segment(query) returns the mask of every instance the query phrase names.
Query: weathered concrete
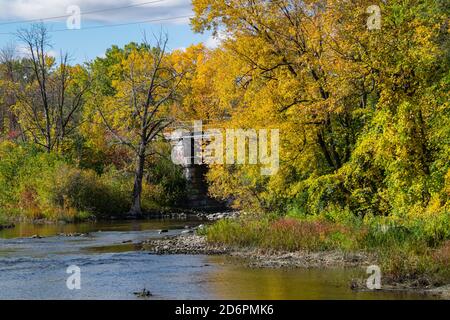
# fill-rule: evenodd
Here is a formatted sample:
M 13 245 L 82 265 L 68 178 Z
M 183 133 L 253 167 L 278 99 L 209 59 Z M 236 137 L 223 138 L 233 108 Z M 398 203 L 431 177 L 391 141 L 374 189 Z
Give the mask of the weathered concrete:
M 208 171 L 208 166 L 202 163 L 201 154 L 197 154 L 201 147 L 199 144 L 199 140 L 194 138 L 203 135 L 200 133 L 195 134 L 189 131 L 185 131 L 182 135 L 176 136 L 171 136 L 170 139 L 173 149 L 172 154 L 176 163 L 180 164 L 182 166 L 184 176 L 187 182 L 187 194 L 186 198 L 182 204 L 183 207 L 201 211 L 218 211 L 226 209 L 226 204 L 218 201 L 212 198 L 208 195 L 208 185 L 205 177 Z

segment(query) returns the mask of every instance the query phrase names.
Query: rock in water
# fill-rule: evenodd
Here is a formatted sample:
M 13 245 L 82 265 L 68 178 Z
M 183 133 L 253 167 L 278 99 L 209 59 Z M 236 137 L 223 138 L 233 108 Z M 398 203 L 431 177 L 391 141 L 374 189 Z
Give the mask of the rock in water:
M 136 297 L 144 298 L 152 296 L 152 293 L 148 290 L 146 290 L 145 287 L 142 291 L 134 292 L 134 295 L 138 296 Z
M 74 232 L 76 233 L 62 233 L 58 234 L 59 236 L 64 237 L 85 237 L 89 235 L 90 234 L 78 233 Z

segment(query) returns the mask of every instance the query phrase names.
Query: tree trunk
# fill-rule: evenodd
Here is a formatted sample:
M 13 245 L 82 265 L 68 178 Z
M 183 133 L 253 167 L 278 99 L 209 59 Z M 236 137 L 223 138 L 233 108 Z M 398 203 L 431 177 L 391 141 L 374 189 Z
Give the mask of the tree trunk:
M 49 114 L 48 108 L 45 108 L 44 113 L 45 113 L 46 125 L 46 144 L 47 152 L 50 153 L 52 148 L 51 131 L 50 119 Z
M 0 136 L 3 135 L 4 128 L 5 112 L 4 107 L 2 106 L 0 106 Z
M 143 180 L 145 160 L 145 146 L 141 145 L 137 159 L 134 183 L 132 199 L 132 205 L 129 213 L 134 216 L 138 216 L 142 214 L 141 203 L 142 184 Z

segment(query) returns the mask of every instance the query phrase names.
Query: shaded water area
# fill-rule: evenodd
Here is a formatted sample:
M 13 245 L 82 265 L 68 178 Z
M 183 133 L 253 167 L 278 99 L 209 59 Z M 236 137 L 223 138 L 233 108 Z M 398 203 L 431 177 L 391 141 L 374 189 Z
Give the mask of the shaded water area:
M 246 267 L 245 262 L 223 256 L 185 255 L 155 255 L 141 250 L 139 243 L 146 239 L 179 234 L 185 227 L 199 225 L 201 221 L 189 220 L 148 220 L 144 221 L 116 221 L 91 223 L 42 225 L 20 224 L 11 229 L 0 230 L 0 299 L 138 299 L 133 293 L 146 288 L 154 294 L 148 299 L 422 299 L 428 297 L 409 293 L 354 292 L 349 288 L 350 279 L 357 277 L 366 278 L 364 269 L 253 269 Z M 66 280 L 70 275 L 65 272 L 70 265 L 77 265 L 81 270 L 81 290 L 69 290 L 66 285 Z M 84 233 L 84 236 L 70 237 L 59 235 L 63 233 Z M 158 229 L 169 229 L 167 233 L 159 234 Z M 29 238 L 37 234 L 43 238 Z

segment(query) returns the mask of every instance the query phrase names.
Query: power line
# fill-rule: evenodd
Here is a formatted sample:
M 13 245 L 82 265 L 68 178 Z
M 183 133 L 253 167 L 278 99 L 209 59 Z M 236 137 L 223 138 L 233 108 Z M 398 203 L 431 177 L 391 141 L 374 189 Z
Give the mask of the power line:
M 195 16 L 192 14 L 190 15 L 164 18 L 154 19 L 144 20 L 136 22 L 124 23 L 117 24 L 99 25 L 81 28 L 79 29 L 63 29 L 49 30 L 50 33 L 54 32 L 75 31 L 79 31 L 97 29 L 113 27 L 117 27 L 131 25 L 135 25 L 144 23 L 159 22 L 168 21 L 186 18 L 191 18 Z M 15 35 L 15 33 L 11 32 L 8 32 L 4 33 L 0 33 L 0 35 Z
M 164 2 L 167 0 L 154 0 L 152 1 L 151 1 L 135 4 L 125 6 L 94 10 L 83 12 L 81 12 L 82 15 L 86 15 L 104 12 L 123 9 L 142 6 L 144 5 Z M 0 25 L 7 25 L 23 23 L 37 22 L 41 21 L 52 20 L 71 17 L 73 15 L 71 14 L 67 14 L 65 15 L 55 16 L 42 18 L 38 18 L 26 20 L 20 20 L 4 22 L 1 22 Z
M 80 30 L 80 31 L 84 30 L 95 29 L 105 28 L 112 27 L 118 27 L 123 26 L 140 24 L 144 23 L 159 22 L 175 20 L 194 17 L 193 13 L 192 15 L 188 15 L 173 17 L 154 19 L 144 20 L 136 22 L 125 23 L 117 24 L 101 25 L 93 26 L 77 29 L 57 29 L 49 32 L 54 32 L 71 31 Z

